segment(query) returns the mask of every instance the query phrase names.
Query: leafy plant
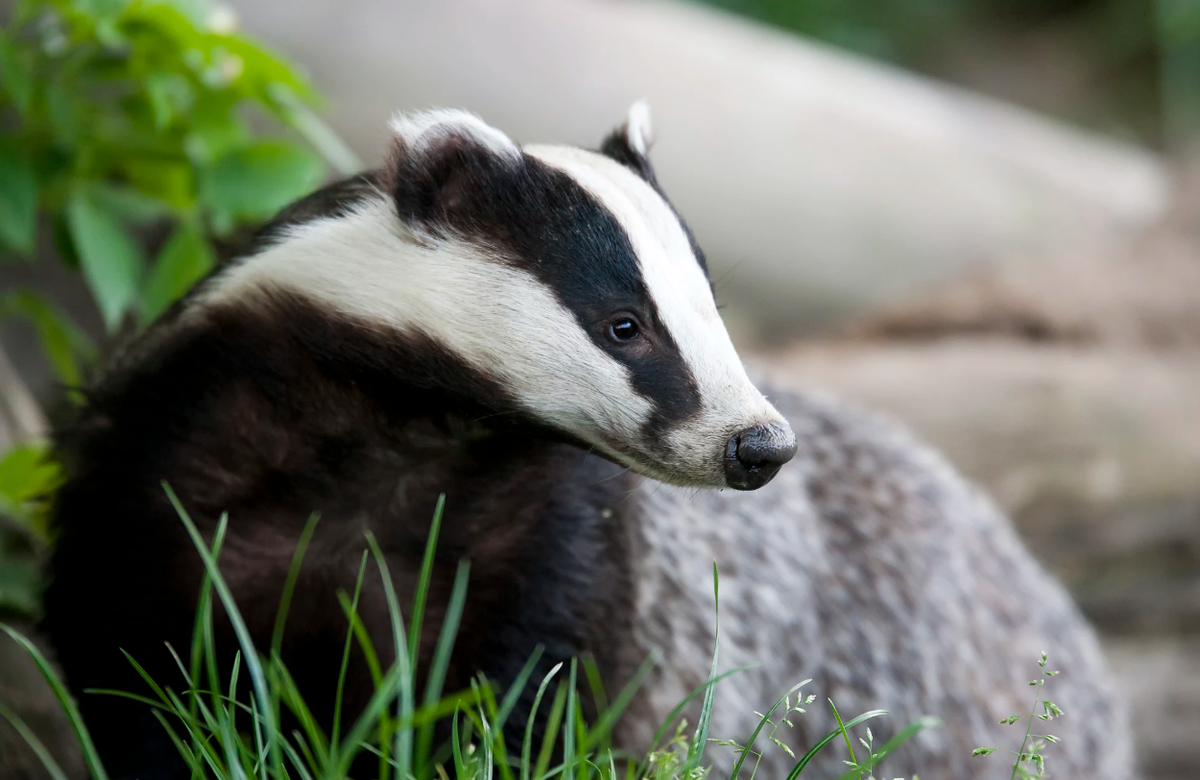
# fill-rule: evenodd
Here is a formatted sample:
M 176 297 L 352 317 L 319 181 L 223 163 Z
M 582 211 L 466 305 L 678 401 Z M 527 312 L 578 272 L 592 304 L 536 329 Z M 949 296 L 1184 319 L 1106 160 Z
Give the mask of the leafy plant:
M 322 181 L 328 163 L 345 172 L 358 169 L 358 161 L 312 111 L 319 97 L 295 68 L 235 30 L 232 13 L 202 0 L 17 0 L 0 32 L 0 261 L 36 260 L 40 249 L 52 248 L 56 259 L 81 274 L 109 331 L 150 322 L 214 265 L 220 242 L 263 220 Z M 30 614 L 36 611 L 36 555 L 45 535 L 30 501 L 53 488 L 44 445 L 20 446 L 0 462 L 0 608 Z M 0 317 L 23 318 L 35 327 L 46 359 L 73 399 L 98 349 L 68 314 L 32 289 L 0 295 Z M 281 131 L 272 137 L 256 135 L 252 128 L 268 124 Z
M 0 255 L 35 258 L 43 233 L 60 260 L 81 273 L 110 332 L 131 319 L 144 323 L 154 318 L 214 265 L 217 241 L 266 218 L 319 183 L 326 173 L 323 158 L 345 172 L 358 168 L 357 160 L 311 112 L 317 94 L 293 67 L 234 29 L 233 13 L 200 0 L 18 0 L 0 36 Z M 33 319 L 60 380 L 75 385 L 91 350 L 77 327 L 32 292 L 0 299 L 0 312 Z M 284 134 L 259 137 L 250 129 L 255 120 L 269 119 Z
M 1020 748 L 1015 751 L 989 747 L 978 747 L 973 752 L 972 756 L 985 756 L 999 751 L 1015 755 L 1011 779 L 1033 780 L 1046 777 L 1045 768 L 1045 750 L 1048 744 L 1059 743 L 1059 738 L 1050 734 L 1033 734 L 1034 719 L 1047 722 L 1063 715 L 1063 711 L 1051 701 L 1044 698 L 1044 687 L 1048 678 L 1058 675 L 1059 671 L 1047 670 L 1048 660 L 1047 652 L 1042 652 L 1039 662 L 1041 673 L 1039 678 L 1028 683 L 1036 690 L 1034 702 L 1029 712 L 1023 715 L 1010 715 L 999 722 L 1005 725 L 1013 725 L 1025 719 L 1027 727 Z

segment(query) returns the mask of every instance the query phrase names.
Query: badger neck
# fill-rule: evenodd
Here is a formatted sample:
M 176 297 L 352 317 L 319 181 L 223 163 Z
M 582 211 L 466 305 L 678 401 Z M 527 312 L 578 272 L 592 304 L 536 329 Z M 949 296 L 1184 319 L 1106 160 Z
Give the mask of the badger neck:
M 569 482 L 594 478 L 598 462 L 581 471 L 584 451 L 557 441 L 534 427 L 520 425 L 501 389 L 423 336 L 400 333 L 348 319 L 298 295 L 279 292 L 207 307 L 201 317 L 182 317 L 110 375 L 95 390 L 77 433 L 81 446 L 104 449 L 103 462 L 135 479 L 168 480 L 188 506 L 211 518 L 227 511 L 236 524 L 239 512 L 270 504 L 277 519 L 288 512 L 298 524 L 310 513 L 371 515 L 393 527 L 426 528 L 438 494 L 447 493 L 450 504 L 478 518 L 495 516 L 497 524 L 518 507 L 542 507 Z

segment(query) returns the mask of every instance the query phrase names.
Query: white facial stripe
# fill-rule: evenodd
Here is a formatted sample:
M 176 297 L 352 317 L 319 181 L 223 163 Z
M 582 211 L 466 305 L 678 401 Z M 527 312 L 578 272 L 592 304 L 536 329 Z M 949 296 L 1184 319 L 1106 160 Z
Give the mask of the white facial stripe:
M 528 274 L 481 256 L 479 250 L 459 242 L 419 245 L 406 236 L 389 203 L 381 199 L 365 203 L 347 216 L 298 225 L 280 242 L 223 273 L 197 300 L 195 312 L 222 302 L 251 299 L 261 290 L 283 289 L 300 295 L 365 324 L 376 323 L 404 333 L 421 333 L 434 338 L 467 363 L 497 377 L 531 415 L 592 443 L 607 438 L 634 443 L 653 406 L 633 390 L 626 369 L 598 348 L 553 294 Z
M 629 236 L 650 295 L 661 317 L 698 384 L 704 412 L 671 435 L 683 446 L 704 436 L 719 437 L 755 424 L 781 421 L 779 414 L 752 385 L 720 319 L 708 283 L 676 214 L 649 184 L 623 166 L 603 156 L 570 147 L 540 146 L 526 148 L 527 153 L 568 174 L 613 214 Z

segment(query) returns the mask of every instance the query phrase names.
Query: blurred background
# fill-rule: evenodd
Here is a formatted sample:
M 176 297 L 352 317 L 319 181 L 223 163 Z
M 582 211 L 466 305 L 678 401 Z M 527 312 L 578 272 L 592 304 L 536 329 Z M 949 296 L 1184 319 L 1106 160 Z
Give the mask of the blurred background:
M 653 156 L 661 181 L 705 245 L 731 332 L 750 360 L 781 381 L 817 386 L 897 417 L 935 444 L 1011 513 L 1034 552 L 1070 589 L 1098 628 L 1133 708 L 1145 778 L 1194 778 L 1200 765 L 1200 3 L 1195 0 L 475 0 L 251 0 L 218 7 L 196 0 L 127 5 L 120 0 L 0 2 L 0 321 L 0 515 L 0 619 L 32 620 L 37 614 L 37 561 L 47 547 L 37 493 L 55 477 L 36 460 L 47 425 L 117 333 L 148 321 L 272 210 L 331 176 L 382 160 L 391 112 L 439 105 L 470 108 L 520 141 L 596 145 L 636 98 L 651 101 L 658 140 Z M 15 689 L 30 670 L 0 644 L 0 689 Z M 53 709 L 30 691 L 27 706 L 38 728 L 53 730 Z

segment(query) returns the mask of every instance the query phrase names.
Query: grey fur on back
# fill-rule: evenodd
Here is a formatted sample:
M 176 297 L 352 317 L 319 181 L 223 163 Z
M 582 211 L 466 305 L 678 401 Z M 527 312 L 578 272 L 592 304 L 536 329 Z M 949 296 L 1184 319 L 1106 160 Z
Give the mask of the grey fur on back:
M 713 631 L 712 561 L 720 566 L 721 670 L 749 663 L 760 666 L 719 683 L 710 738 L 746 740 L 762 713 L 793 684 L 812 677 L 804 692 L 817 695 L 816 702 L 777 735 L 799 755 L 836 725 L 825 698 L 831 697 L 844 717 L 881 707 L 891 714 L 870 723 L 878 745 L 919 716 L 934 715 L 945 721 L 887 759 L 875 776 L 969 779 L 1007 777 L 1011 754 L 971 758 L 975 746 L 1018 748 L 1025 725 L 1002 726 L 999 719 L 1030 710 L 1040 651 L 1049 651 L 1052 668 L 1063 672 L 1046 685 L 1046 695 L 1067 713 L 1048 724 L 1035 720 L 1035 730 L 1062 738 L 1046 752 L 1053 777 L 1126 780 L 1133 771 L 1127 719 L 1094 634 L 1065 592 L 1028 553 L 1007 519 L 935 454 L 891 422 L 851 411 L 811 393 L 768 393 L 796 431 L 800 451 L 769 486 L 753 493 L 684 490 L 646 481 L 636 496 L 645 509 L 638 540 L 636 645 L 641 654 L 659 647 L 665 657 L 636 708 L 621 726 L 625 744 L 644 746 L 662 717 L 708 675 Z M 833 743 L 806 770 L 804 777 L 836 778 L 846 770 L 844 744 Z M 766 751 L 758 778 L 784 778 L 795 761 L 761 737 L 757 747 Z M 709 754 L 718 770 L 733 764 L 731 749 L 709 744 Z

